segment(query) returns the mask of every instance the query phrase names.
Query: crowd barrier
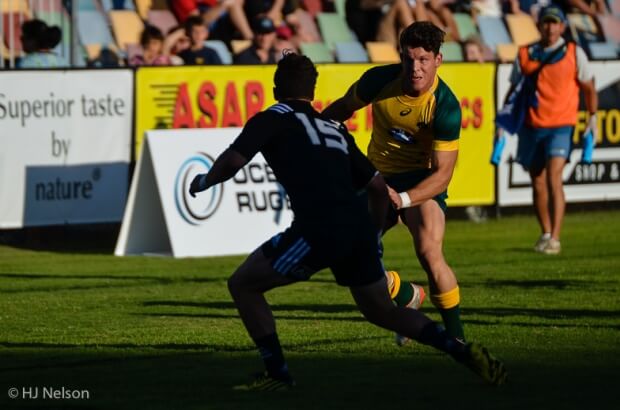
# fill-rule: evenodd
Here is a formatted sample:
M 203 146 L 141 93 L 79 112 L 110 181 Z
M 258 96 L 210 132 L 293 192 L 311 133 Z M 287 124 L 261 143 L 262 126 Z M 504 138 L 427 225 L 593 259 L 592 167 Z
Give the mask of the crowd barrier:
M 131 166 L 141 154 L 144 135 L 151 130 L 186 128 L 241 128 L 249 117 L 275 102 L 272 94 L 274 66 L 229 66 L 225 67 L 147 67 L 138 69 L 15 71 L 0 72 L 0 229 L 48 225 L 121 221 L 127 203 L 128 183 Z M 449 188 L 448 204 L 452 206 L 487 205 L 510 206 L 531 203 L 531 189 L 527 175 L 515 162 L 516 137 L 509 137 L 498 169 L 489 163 L 492 149 L 495 113 L 507 90 L 510 65 L 456 63 L 441 65 L 440 74 L 460 101 L 463 114 L 459 156 L 454 176 Z M 599 97 L 599 138 L 592 165 L 579 164 L 581 136 L 585 127 L 586 114 L 582 105 L 574 137 L 575 149 L 564 172 L 567 200 L 571 202 L 620 200 L 620 61 L 592 62 Z M 320 110 L 341 95 L 371 65 L 353 64 L 318 65 L 319 75 L 314 106 Z M 371 107 L 359 111 L 346 123 L 364 152 L 372 129 Z M 173 161 L 162 155 L 156 162 Z M 171 164 L 170 171 L 181 165 Z M 163 191 L 159 195 L 174 195 Z

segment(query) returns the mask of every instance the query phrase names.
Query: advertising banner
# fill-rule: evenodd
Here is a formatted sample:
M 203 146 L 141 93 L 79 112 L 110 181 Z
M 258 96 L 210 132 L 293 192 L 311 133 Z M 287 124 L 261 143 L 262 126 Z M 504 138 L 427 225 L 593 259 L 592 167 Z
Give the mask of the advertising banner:
M 620 199 L 620 62 L 616 61 L 590 62 L 595 78 L 595 83 L 599 98 L 598 119 L 598 138 L 591 165 L 580 163 L 582 152 L 582 137 L 587 125 L 588 115 L 583 101 L 581 101 L 578 116 L 578 121 L 573 134 L 573 147 L 569 162 L 563 171 L 564 190 L 567 202 L 590 202 Z M 532 203 L 532 192 L 529 174 L 515 160 L 517 152 L 518 136 L 508 136 L 498 171 L 498 205 L 503 206 L 527 205 Z M 509 88 L 509 77 L 512 64 L 502 64 L 498 69 L 497 91 L 499 108 Z
M 224 69 L 220 67 L 172 67 L 168 68 L 152 67 L 139 68 L 137 72 L 136 121 L 136 153 L 140 151 L 144 131 L 158 129 L 240 127 L 253 115 L 275 103 L 272 90 L 275 66 L 229 66 Z M 456 171 L 449 189 L 449 205 L 481 205 L 494 203 L 494 171 L 489 162 L 493 137 L 494 89 L 495 64 L 448 64 L 440 67 L 440 74 L 452 89 L 463 107 L 463 118 L 459 157 Z M 313 105 L 320 111 L 330 103 L 344 94 L 347 90 L 372 65 L 362 64 L 318 65 L 319 76 Z M 372 129 L 372 109 L 368 106 L 356 112 L 346 123 L 361 149 L 366 152 Z
M 115 251 L 115 255 L 148 254 L 167 254 L 178 257 L 235 255 L 249 253 L 273 235 L 289 226 L 293 217 L 288 198 L 261 154 L 257 155 L 231 179 L 193 197 L 187 193 L 191 182 L 197 174 L 208 172 L 215 160 L 232 142 L 241 131 L 238 127 L 225 129 L 149 131 L 146 136 L 133 178 L 121 229 Z
M 128 169 L 131 153 L 131 130 L 133 111 L 133 74 L 131 70 L 63 71 L 48 71 L 43 73 L 36 71 L 0 72 L 0 200 L 0 228 L 18 228 L 26 226 L 120 221 L 126 198 L 128 179 Z

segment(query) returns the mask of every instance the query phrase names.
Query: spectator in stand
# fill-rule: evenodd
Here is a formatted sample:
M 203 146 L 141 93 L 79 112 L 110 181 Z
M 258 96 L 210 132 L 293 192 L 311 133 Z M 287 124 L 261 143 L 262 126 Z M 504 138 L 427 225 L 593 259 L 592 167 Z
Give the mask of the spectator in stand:
M 424 0 L 425 3 L 428 10 L 429 20 L 444 31 L 448 40 L 457 41 L 461 41 L 457 25 L 451 10 L 444 4 L 442 0 Z M 408 0 L 412 7 L 416 7 L 417 3 L 421 3 L 422 1 Z
M 222 62 L 216 51 L 204 45 L 204 42 L 209 38 L 209 32 L 207 28 L 204 24 L 202 18 L 198 16 L 190 16 L 185 22 L 185 31 L 191 42 L 191 46 L 187 49 L 179 53 L 179 57 L 183 59 L 185 65 L 221 65 Z
M 576 12 L 589 15 L 589 16 L 594 17 L 598 14 L 610 14 L 606 4 L 604 0 L 564 0 L 562 1 L 558 1 L 557 3 L 562 6 L 565 12 Z
M 317 42 L 322 40 L 318 29 L 313 19 L 308 12 L 300 8 L 297 0 L 253 0 L 255 1 L 245 1 L 244 10 L 249 21 L 253 21 L 258 15 L 265 15 L 273 21 L 279 36 L 290 40 L 297 45 L 302 42 Z M 290 33 L 291 29 L 293 33 Z
M 423 1 L 413 3 L 406 0 L 347 0 L 346 5 L 346 13 L 347 23 L 362 43 L 378 40 L 390 43 L 398 48 L 398 37 L 400 32 L 415 21 L 427 21 L 429 18 L 425 4 Z
M 227 25 L 224 20 L 228 20 L 240 34 L 243 39 L 252 39 L 253 34 L 243 8 L 244 0 L 171 0 L 171 8 L 178 20 L 182 24 L 191 16 L 200 16 L 211 32 L 221 27 Z M 227 33 L 226 37 L 230 36 Z
M 272 20 L 266 15 L 258 15 L 252 21 L 252 26 L 254 35 L 253 44 L 233 57 L 235 64 L 251 65 L 260 64 L 276 64 L 276 52 L 275 45 L 277 40 L 276 35 L 276 28 Z
M 69 66 L 68 62 L 62 57 L 55 53 L 53 50 L 60 42 L 62 35 L 61 29 L 57 26 L 48 26 L 43 20 L 33 19 L 24 22 L 21 27 L 21 38 L 23 50 L 26 54 L 18 63 L 18 68 L 44 68 L 67 67 Z
M 98 56 L 93 60 L 89 60 L 86 65 L 91 68 L 111 68 L 122 67 L 124 64 L 121 58 L 114 51 L 107 47 L 103 47 L 100 51 Z
M 503 14 L 502 1 L 498 0 L 471 0 L 471 13 L 474 18 L 480 15 L 484 16 L 497 17 L 501 18 Z
M 125 4 L 126 0 L 112 0 L 112 8 L 115 10 L 121 10 L 125 9 Z
M 189 49 L 191 46 L 191 41 L 183 26 L 178 26 L 169 30 L 169 31 L 164 41 L 164 54 L 169 56 L 172 65 L 184 65 L 183 59 L 179 55 L 182 51 Z
M 463 44 L 464 55 L 467 62 L 471 62 L 484 63 L 484 54 L 483 45 L 479 38 L 472 36 L 466 39 Z
M 151 66 L 172 65 L 170 57 L 164 53 L 164 37 L 161 31 L 156 27 L 147 25 L 143 31 L 140 38 L 140 42 L 142 49 L 142 54 L 137 54 L 130 58 L 129 65 L 134 66 Z

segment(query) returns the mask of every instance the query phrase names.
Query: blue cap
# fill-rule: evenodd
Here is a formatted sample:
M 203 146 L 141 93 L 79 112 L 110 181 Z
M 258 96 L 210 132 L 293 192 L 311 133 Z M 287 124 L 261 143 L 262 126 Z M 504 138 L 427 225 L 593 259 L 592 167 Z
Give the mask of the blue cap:
M 541 9 L 539 16 L 539 22 L 550 21 L 561 23 L 566 23 L 566 17 L 564 13 L 561 8 L 555 5 L 550 5 Z

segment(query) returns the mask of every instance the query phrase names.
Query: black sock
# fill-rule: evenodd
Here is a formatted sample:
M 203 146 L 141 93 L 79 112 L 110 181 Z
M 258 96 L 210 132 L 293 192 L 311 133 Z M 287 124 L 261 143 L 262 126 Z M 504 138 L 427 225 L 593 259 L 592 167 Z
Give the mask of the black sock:
M 281 378 L 288 377 L 288 369 L 283 354 L 277 334 L 278 333 L 274 333 L 260 338 L 254 339 L 254 341 L 264 362 L 268 375 L 272 377 Z
M 422 330 L 417 340 L 421 343 L 429 345 L 448 354 L 458 361 L 463 359 L 465 352 L 465 344 L 456 338 L 449 336 L 444 328 L 440 325 L 434 322 L 432 322 L 425 326 Z

